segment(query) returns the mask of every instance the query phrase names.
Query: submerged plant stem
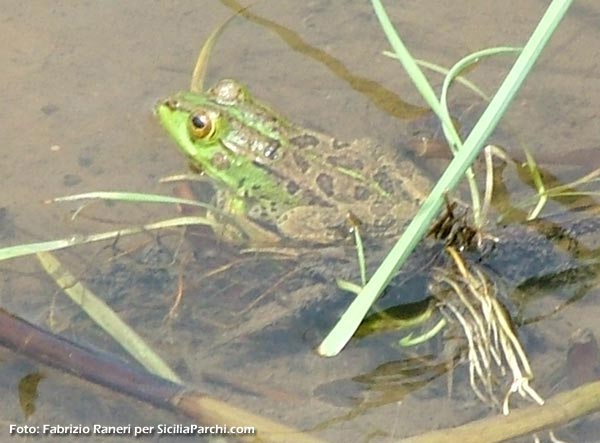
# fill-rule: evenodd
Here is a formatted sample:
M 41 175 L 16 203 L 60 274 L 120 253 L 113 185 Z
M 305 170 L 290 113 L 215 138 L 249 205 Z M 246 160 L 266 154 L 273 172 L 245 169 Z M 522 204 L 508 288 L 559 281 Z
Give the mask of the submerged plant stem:
M 600 410 L 600 380 L 579 387 L 570 391 L 561 393 L 547 400 L 543 406 L 535 405 L 519 409 L 513 409 L 509 416 L 495 416 L 475 421 L 453 428 L 437 430 L 397 441 L 396 443 L 445 443 L 452 442 L 473 443 L 497 443 L 516 437 L 526 435 L 549 428 L 554 428 L 578 418 Z

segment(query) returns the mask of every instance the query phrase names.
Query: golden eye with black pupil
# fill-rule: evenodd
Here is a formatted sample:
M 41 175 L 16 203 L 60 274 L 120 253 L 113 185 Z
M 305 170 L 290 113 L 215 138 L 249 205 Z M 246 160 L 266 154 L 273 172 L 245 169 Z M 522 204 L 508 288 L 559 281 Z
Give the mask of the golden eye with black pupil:
M 189 118 L 188 123 L 189 130 L 191 134 L 194 138 L 200 139 L 204 139 L 209 138 L 213 135 L 215 131 L 215 127 L 211 118 L 208 113 L 202 110 L 200 110 L 192 113 Z

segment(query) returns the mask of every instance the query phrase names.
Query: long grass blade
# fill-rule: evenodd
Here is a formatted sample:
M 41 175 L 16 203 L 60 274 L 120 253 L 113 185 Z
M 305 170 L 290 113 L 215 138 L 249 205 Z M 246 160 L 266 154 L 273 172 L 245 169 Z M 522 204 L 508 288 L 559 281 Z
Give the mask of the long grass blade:
M 250 7 L 249 5 L 238 10 L 217 27 L 209 36 L 202 47 L 197 59 L 193 72 L 190 87 L 190 92 L 203 93 L 204 91 L 204 81 L 210 56 L 217 39 L 222 31 L 230 21 L 243 11 Z
M 505 47 L 495 47 L 493 48 L 488 48 L 472 53 L 458 61 L 447 73 L 444 80 L 440 96 L 441 111 L 444 113 L 447 120 L 451 119 L 448 108 L 447 99 L 450 86 L 452 83 L 459 75 L 463 71 L 468 67 L 478 62 L 483 58 L 504 54 L 518 54 L 523 48 Z M 446 133 L 447 129 L 444 125 L 443 129 L 446 137 L 449 141 L 453 139 L 455 135 L 454 131 Z
M 46 203 L 70 202 L 84 200 L 101 200 L 144 203 L 177 204 L 195 206 L 205 208 L 214 211 L 214 207 L 208 204 L 194 200 L 187 199 L 158 194 L 137 193 L 133 192 L 107 191 L 97 191 L 60 197 L 47 200 Z
M 169 219 L 149 224 L 139 227 L 128 228 L 101 233 L 86 235 L 74 235 L 68 238 L 50 241 L 24 244 L 0 248 L 0 261 L 34 254 L 42 252 L 48 252 L 63 249 L 69 247 L 95 242 L 114 239 L 130 235 L 161 229 L 194 225 L 212 225 L 213 222 L 203 217 L 196 217 L 190 216 Z
M 45 271 L 53 278 L 56 283 L 90 318 L 116 341 L 134 358 L 150 372 L 163 378 L 177 383 L 182 382 L 179 378 L 161 358 L 149 347 L 139 335 L 124 322 L 120 318 L 108 305 L 79 282 L 69 271 L 65 269 L 55 256 L 47 252 L 38 252 L 37 257 Z
M 490 97 L 475 84 L 463 76 L 459 75 L 455 79 L 455 80 L 469 90 L 484 100 L 489 102 Z M 438 74 L 445 76 L 448 74 L 449 70 L 444 67 L 428 61 L 420 59 L 415 59 L 417 65 L 421 67 L 429 70 Z M 382 54 L 386 56 L 394 59 L 399 60 L 399 57 L 394 53 L 390 51 L 383 51 Z
M 462 149 L 456 155 L 400 239 L 363 289 L 317 349 L 322 356 L 336 356 L 351 338 L 373 303 L 428 230 L 429 225 L 439 212 L 443 204 L 445 194 L 457 185 L 461 177 L 474 160 L 485 142 L 506 110 L 569 7 L 573 0 L 554 0 L 550 5 L 494 97 L 467 138 Z M 372 0 L 375 9 L 387 17 L 379 0 Z M 388 17 L 386 22 L 391 25 Z

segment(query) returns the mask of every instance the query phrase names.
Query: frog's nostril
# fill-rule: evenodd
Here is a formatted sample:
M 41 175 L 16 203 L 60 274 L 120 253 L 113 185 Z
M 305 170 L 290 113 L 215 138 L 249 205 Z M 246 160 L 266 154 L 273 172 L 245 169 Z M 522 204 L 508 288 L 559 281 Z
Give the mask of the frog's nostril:
M 178 109 L 179 105 L 179 103 L 177 100 L 172 98 L 168 98 L 158 103 L 158 106 L 165 106 L 170 109 L 174 110 Z
M 166 110 L 170 112 L 177 110 L 179 106 L 179 102 L 176 99 L 170 98 L 166 99 L 162 99 L 156 102 L 155 106 L 153 108 L 153 113 L 157 116 Z

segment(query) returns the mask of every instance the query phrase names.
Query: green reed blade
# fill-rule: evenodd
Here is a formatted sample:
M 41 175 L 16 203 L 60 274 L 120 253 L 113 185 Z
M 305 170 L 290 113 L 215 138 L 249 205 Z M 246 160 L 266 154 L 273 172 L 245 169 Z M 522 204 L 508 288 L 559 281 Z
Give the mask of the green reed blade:
M 520 87 L 571 4 L 572 0 L 554 0 L 549 6 L 530 38 L 497 92 L 469 135 L 462 148 L 449 165 L 420 209 L 390 253 L 321 344 L 317 350 L 322 356 L 336 356 L 348 342 L 374 302 L 409 255 L 426 233 L 431 223 L 443 206 L 444 195 L 455 187 L 464 173 L 474 160 L 485 142 L 497 124 Z M 373 5 L 384 27 L 394 29 L 379 0 L 372 0 Z M 389 41 L 398 55 L 403 51 L 408 54 L 406 49 L 398 37 Z M 440 107 L 431 88 L 423 85 L 423 90 L 437 109 L 439 115 Z M 414 67 L 420 72 L 413 60 Z

